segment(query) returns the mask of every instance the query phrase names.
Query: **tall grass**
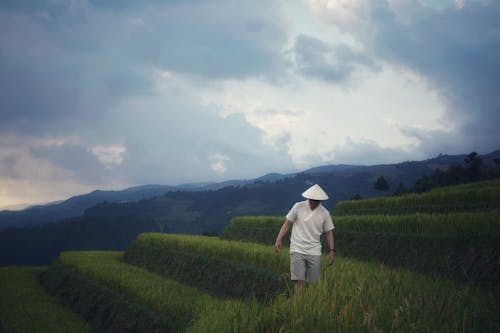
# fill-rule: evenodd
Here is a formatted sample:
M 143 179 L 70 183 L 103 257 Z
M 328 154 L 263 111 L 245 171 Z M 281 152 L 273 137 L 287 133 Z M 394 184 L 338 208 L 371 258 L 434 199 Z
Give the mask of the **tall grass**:
M 464 236 L 495 235 L 500 235 L 500 209 L 480 211 L 437 213 L 414 213 L 402 215 L 377 214 L 351 215 L 334 216 L 333 220 L 336 232 L 349 231 L 402 233 Z M 265 237 L 268 242 L 276 238 L 285 218 L 274 216 L 245 216 L 233 218 L 231 224 L 223 231 L 223 237 L 231 238 L 230 234 L 246 233 L 250 235 L 254 233 Z
M 12 333 L 19 332 L 45 332 L 49 333 L 84 332 L 91 332 L 90 326 L 80 317 L 61 305 L 59 305 L 55 299 L 45 292 L 38 282 L 38 275 L 46 269 L 46 267 L 27 267 L 29 266 L 17 267 L 0 267 L 0 332 Z
M 440 188 L 421 194 L 409 194 L 391 197 L 344 201 L 337 203 L 334 211 L 334 215 L 371 214 L 392 213 L 396 214 L 417 212 L 421 211 L 432 212 L 462 211 L 469 210 L 500 209 L 500 179 Z
M 473 332 L 494 332 L 499 328 L 493 298 L 484 291 L 448 280 L 432 278 L 400 269 L 391 269 L 379 264 L 362 262 L 337 256 L 335 264 L 329 267 L 323 262 L 323 278 L 320 284 L 311 286 L 293 297 L 279 296 L 267 307 L 251 304 L 234 311 L 241 314 L 241 319 L 237 319 L 235 330 L 245 330 L 245 322 L 251 318 L 260 324 L 246 330 L 250 332 L 254 329 L 269 332 L 303 332 L 307 331 L 322 332 L 390 332 L 456 332 L 460 331 Z M 289 267 L 288 249 L 284 249 L 281 255 L 275 254 L 269 247 L 257 246 L 250 248 L 248 243 L 220 241 L 214 238 L 170 235 L 141 234 L 143 241 L 154 239 L 170 249 L 201 252 L 251 263 L 259 262 L 264 267 L 281 270 L 281 274 L 287 274 Z M 263 255 L 267 255 L 270 259 L 264 259 Z
M 61 254 L 60 259 L 61 263 L 75 268 L 81 273 L 110 288 L 150 305 L 153 309 L 162 313 L 173 319 L 172 324 L 176 331 L 199 332 L 258 332 L 259 323 L 255 321 L 259 307 L 258 302 L 248 303 L 231 300 L 223 301 L 178 282 L 164 278 L 158 275 L 132 265 L 121 262 L 122 252 L 114 252 L 92 251 L 90 252 L 65 252 Z M 186 322 L 186 318 L 192 319 Z
M 499 210 L 437 214 L 418 213 L 403 215 L 351 215 L 334 217 L 334 221 L 335 225 L 339 231 L 347 230 L 352 231 L 375 232 L 412 233 L 424 234 L 443 235 L 477 236 L 482 235 L 500 235 L 500 210 Z
M 266 268 L 271 271 L 280 273 L 287 270 L 288 261 L 288 254 L 285 250 L 276 255 L 272 246 L 266 246 L 250 242 L 242 242 L 223 240 L 214 237 L 198 236 L 192 236 L 173 234 L 145 233 L 138 236 L 138 241 L 151 244 L 158 248 L 172 249 L 215 257 L 219 257 L 242 262 Z
M 234 217 L 231 221 L 232 224 L 239 227 L 247 227 L 264 228 L 269 227 L 274 228 L 278 227 L 279 229 L 285 221 L 285 217 L 277 216 L 237 216 L 239 217 Z
M 498 332 L 499 325 L 493 300 L 482 291 L 445 280 L 432 279 L 424 276 L 399 269 L 390 269 L 381 265 L 337 258 L 333 266 L 327 267 L 323 260 L 322 283 L 310 286 L 294 297 L 278 299 L 264 314 L 262 320 L 271 323 L 278 323 L 283 331 L 298 332 L 312 331 L 317 332 Z

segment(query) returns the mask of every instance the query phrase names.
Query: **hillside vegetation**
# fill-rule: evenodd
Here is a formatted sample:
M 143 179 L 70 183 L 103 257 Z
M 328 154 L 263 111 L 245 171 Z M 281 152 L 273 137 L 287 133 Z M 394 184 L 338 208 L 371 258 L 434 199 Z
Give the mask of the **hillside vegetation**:
M 38 275 L 46 270 L 46 267 L 37 267 L 23 266 L 21 267 L 0 267 L 0 333 L 17 332 L 64 333 L 68 332 L 81 333 L 88 333 L 92 332 L 92 328 L 84 319 L 72 312 L 67 308 L 59 304 L 55 298 L 50 296 L 39 286 Z
M 500 262 L 500 179 L 436 189 L 426 193 L 374 199 L 354 200 L 338 203 L 332 215 L 335 226 L 335 242 L 339 254 L 360 259 L 380 262 L 393 266 L 403 267 L 416 271 L 467 282 L 482 286 L 495 293 L 499 300 Z M 226 228 L 222 236 L 225 239 L 252 241 L 272 245 L 285 217 L 267 216 L 233 218 L 231 225 Z
M 288 248 L 276 254 L 272 245 L 284 218 L 275 216 L 250 216 L 234 218 L 221 237 L 194 236 L 159 233 L 143 233 L 123 252 L 95 251 L 62 253 L 57 261 L 47 269 L 41 268 L 39 292 L 50 294 L 85 319 L 96 331 L 143 332 L 453 332 L 496 332 L 500 331 L 498 294 L 499 268 L 499 211 L 497 197 L 499 181 L 492 181 L 471 186 L 452 187 L 440 190 L 441 201 L 426 199 L 426 195 L 437 195 L 433 192 L 412 197 L 413 209 L 398 210 L 403 201 L 392 198 L 381 199 L 376 207 L 368 199 L 345 204 L 342 213 L 332 212 L 335 225 L 335 237 L 338 253 L 333 266 L 328 266 L 323 257 L 321 282 L 294 294 L 290 285 Z M 456 198 L 465 198 L 470 205 L 457 210 L 448 204 L 462 200 Z M 8 304 L 14 295 L 5 291 L 0 304 Z M 11 321 L 26 317 L 20 312 L 9 314 Z M 369 213 L 359 210 L 367 205 L 374 211 Z M 2 310 L 0 317 L 2 325 L 7 319 Z M 488 206 L 472 205 L 489 201 Z

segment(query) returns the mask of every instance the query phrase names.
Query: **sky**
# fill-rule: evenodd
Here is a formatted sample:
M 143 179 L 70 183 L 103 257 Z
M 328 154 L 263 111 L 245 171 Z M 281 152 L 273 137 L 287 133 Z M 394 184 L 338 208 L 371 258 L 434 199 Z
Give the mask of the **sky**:
M 500 148 L 500 19 L 500 0 L 246 0 L 143 0 L 0 0 L 0 209 L 20 208 L 30 204 L 59 200 L 98 189 L 116 190 L 143 184 L 175 184 L 255 178 L 271 172 L 287 173 L 327 164 L 378 164 L 427 159 L 439 154 L 488 153 Z

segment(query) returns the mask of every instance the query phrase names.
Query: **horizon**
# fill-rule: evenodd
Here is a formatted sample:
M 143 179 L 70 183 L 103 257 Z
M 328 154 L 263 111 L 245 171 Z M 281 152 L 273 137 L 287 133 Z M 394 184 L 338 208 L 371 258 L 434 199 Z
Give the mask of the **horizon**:
M 253 178 L 225 179 L 218 181 L 205 181 L 188 183 L 168 184 L 155 183 L 141 184 L 136 184 L 122 188 L 106 189 L 95 188 L 89 191 L 75 194 L 61 199 L 44 202 L 23 203 L 9 206 L 0 206 L 0 211 L 21 211 L 33 207 L 61 203 L 75 196 L 86 195 L 96 191 L 122 191 L 136 187 L 149 186 L 167 186 L 178 187 L 203 184 L 205 185 L 236 181 L 251 181 L 265 176 L 274 174 L 283 175 L 293 175 L 298 173 L 305 172 L 312 169 L 333 166 L 339 166 L 346 165 L 360 167 L 368 167 L 380 165 L 395 165 L 410 162 L 419 162 L 436 158 L 443 156 L 458 156 L 463 155 L 465 156 L 469 153 L 457 154 L 451 154 L 441 153 L 433 157 L 429 157 L 421 160 L 411 160 L 399 161 L 391 163 L 377 164 L 347 164 L 343 163 L 335 164 L 326 164 L 315 166 L 302 170 L 296 170 L 289 173 L 273 172 L 268 172 Z M 479 156 L 486 155 L 500 150 L 497 149 L 483 154 L 478 154 Z
M 179 184 L 256 178 L 270 172 L 290 173 L 323 165 L 342 164 L 371 165 L 423 159 L 440 154 L 462 154 L 469 151 L 488 152 L 498 149 L 500 114 L 500 70 L 499 55 L 500 2 L 491 0 L 408 1 L 404 0 L 316 0 L 237 2 L 226 0 L 216 1 L 165 2 L 153 0 L 143 2 L 82 0 L 76 1 L 27 0 L 22 2 L 9 0 L 0 5 L 0 208 L 56 201 L 100 188 L 107 191 L 151 183 Z

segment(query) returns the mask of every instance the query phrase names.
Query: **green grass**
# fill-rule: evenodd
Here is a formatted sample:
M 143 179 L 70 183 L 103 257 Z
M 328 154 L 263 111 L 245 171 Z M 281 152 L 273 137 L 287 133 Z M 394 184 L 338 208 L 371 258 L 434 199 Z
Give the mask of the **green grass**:
M 346 230 L 352 231 L 375 232 L 383 232 L 413 234 L 447 235 L 460 236 L 479 236 L 481 235 L 496 236 L 500 235 L 500 210 L 498 210 L 434 214 L 424 213 L 418 213 L 402 215 L 351 215 L 334 217 L 334 224 L 339 232 Z
M 378 214 L 387 213 L 396 214 L 422 212 L 436 212 L 459 211 L 494 209 L 500 208 L 500 179 L 439 188 L 420 194 L 409 194 L 391 197 L 344 201 L 337 203 L 334 212 L 335 215 L 371 214 Z
M 400 269 L 391 269 L 379 264 L 362 262 L 338 257 L 333 266 L 327 267 L 323 259 L 323 276 L 320 284 L 311 286 L 295 297 L 280 299 L 264 313 L 262 320 L 270 323 L 278 321 L 284 331 L 297 332 L 430 332 L 498 332 L 499 327 L 496 307 L 490 296 L 480 290 L 446 280 L 434 279 Z
M 224 298 L 250 299 L 254 298 L 266 303 L 276 295 L 290 290 L 289 276 L 283 276 L 263 267 L 246 263 L 240 260 L 229 260 L 222 256 L 211 256 L 204 253 L 200 254 L 193 251 L 184 251 L 168 248 L 158 243 L 154 244 L 144 239 L 140 239 L 132 243 L 127 249 L 123 257 L 124 262 L 142 267 L 171 279 L 177 280 L 207 292 L 217 297 Z M 266 249 L 269 254 L 269 248 Z
M 334 232 L 351 231 L 374 232 L 381 232 L 413 234 L 451 235 L 456 236 L 477 236 L 481 235 L 496 236 L 500 235 L 500 209 L 493 210 L 462 212 L 432 213 L 413 213 L 401 215 L 377 214 L 366 214 L 333 216 L 333 221 L 336 228 Z M 231 238 L 231 234 L 246 233 L 252 233 L 254 229 L 256 234 L 260 234 L 270 241 L 275 239 L 284 221 L 284 217 L 274 216 L 246 216 L 233 218 L 232 223 L 223 231 L 223 237 Z
M 238 216 L 240 217 L 235 217 L 231 220 L 231 224 L 240 227 L 245 227 L 266 228 L 281 228 L 281 227 L 285 220 L 285 217 L 277 216 Z
M 287 271 L 288 259 L 288 254 L 285 250 L 278 254 L 274 252 L 274 247 L 248 242 L 242 242 L 223 240 L 215 237 L 197 236 L 192 236 L 173 234 L 149 233 L 145 233 L 138 236 L 138 241 L 148 243 L 154 245 L 159 249 L 164 248 L 164 249 L 181 251 L 215 257 L 219 257 L 231 260 L 240 261 L 245 263 L 262 267 L 268 269 L 273 272 L 282 273 Z
M 110 288 L 148 304 L 155 310 L 166 315 L 171 318 L 180 320 L 172 323 L 176 330 L 191 332 L 232 332 L 234 327 L 239 327 L 241 331 L 259 331 L 258 327 L 259 323 L 255 321 L 255 311 L 258 311 L 258 304 L 253 305 L 233 300 L 223 301 L 195 289 L 132 265 L 121 262 L 122 252 L 105 252 L 93 251 L 91 252 L 66 252 L 61 254 L 59 262 L 74 268 L 79 272 Z M 192 319 L 186 322 L 186 318 Z
M 428 331 L 451 332 L 463 331 L 468 332 L 493 332 L 499 328 L 496 318 L 497 310 L 492 296 L 481 290 L 470 286 L 449 280 L 429 277 L 402 269 L 395 269 L 374 263 L 369 263 L 338 257 L 334 265 L 328 268 L 323 260 L 323 280 L 320 285 L 316 285 L 293 297 L 279 296 L 268 306 L 259 307 L 255 305 L 234 311 L 240 313 L 247 311 L 252 315 L 244 315 L 243 318 L 253 318 L 262 324 L 256 328 L 272 332 L 278 331 L 293 332 L 313 331 L 322 332 L 362 332 L 369 331 L 424 332 Z M 288 275 L 289 266 L 288 249 L 284 248 L 281 254 L 274 254 L 271 247 L 241 242 L 229 242 L 206 237 L 154 234 L 142 234 L 138 240 L 158 242 L 166 249 L 210 254 L 254 264 L 258 262 L 265 267 Z M 237 328 L 242 329 L 246 324 L 236 321 Z
M 50 333 L 65 332 L 91 332 L 90 326 L 80 317 L 61 305 L 51 296 L 45 292 L 38 282 L 38 275 L 46 269 L 45 267 L 12 266 L 10 267 L 0 267 L 0 331 L 8 333 L 23 332 L 45 332 Z
M 178 322 L 176 327 L 181 331 L 194 332 L 417 332 L 498 332 L 497 310 L 491 296 L 481 290 L 447 280 L 431 278 L 401 269 L 392 269 L 382 265 L 338 257 L 333 266 L 327 266 L 324 257 L 322 265 L 322 281 L 318 284 L 304 288 L 302 292 L 291 297 L 279 296 L 267 306 L 254 301 L 223 301 L 178 282 L 168 279 L 121 261 L 122 252 L 67 252 L 61 254 L 60 262 L 74 268 L 79 272 L 110 288 L 148 304 L 155 310 L 174 318 L 191 318 L 190 321 Z M 242 261 L 256 261 L 249 254 L 261 251 L 248 247 L 248 243 L 219 241 L 213 238 L 183 236 L 176 240 L 188 251 L 192 250 L 190 241 L 197 242 L 199 247 L 224 257 L 236 255 L 231 250 L 239 247 L 240 256 L 247 249 L 246 256 L 241 257 Z M 267 251 L 268 256 L 280 262 L 276 270 L 286 274 L 289 268 L 288 250 L 284 249 L 281 256 Z

